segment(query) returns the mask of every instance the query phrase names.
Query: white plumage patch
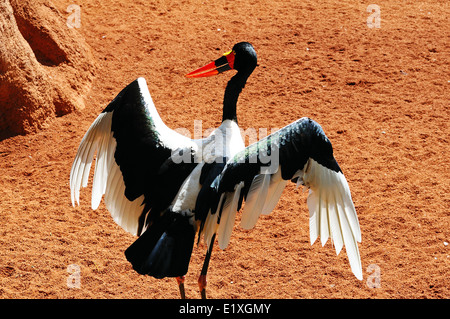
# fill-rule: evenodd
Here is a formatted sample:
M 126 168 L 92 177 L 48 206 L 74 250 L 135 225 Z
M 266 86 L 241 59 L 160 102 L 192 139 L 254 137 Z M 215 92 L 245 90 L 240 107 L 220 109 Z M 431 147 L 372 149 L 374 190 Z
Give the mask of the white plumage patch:
M 225 193 L 226 201 L 223 208 L 220 220 L 218 231 L 218 243 L 220 248 L 224 249 L 228 246 L 233 228 L 237 211 L 238 204 L 242 188 L 243 188 L 244 184 L 245 183 L 241 182 L 235 186 L 235 192 Z
M 107 208 L 115 222 L 127 231 L 137 236 L 138 220 L 143 208 L 142 203 L 144 199 L 142 195 L 133 201 L 129 201 L 125 196 L 125 187 L 122 174 L 114 159 L 114 154 L 116 147 L 116 142 L 112 135 L 111 128 L 111 123 L 113 112 L 100 114 L 88 130 L 81 142 L 72 167 L 70 177 L 70 184 L 72 205 L 79 204 L 80 191 L 81 187 L 87 187 L 89 175 L 95 153 L 97 153 L 96 163 L 94 172 L 91 203 L 92 209 L 97 209 L 104 194 L 105 196 L 105 203 Z
M 302 177 L 305 185 L 310 188 L 309 195 L 307 201 L 310 214 L 310 241 L 312 245 L 320 235 L 322 247 L 326 242 L 330 236 L 332 240 L 338 255 L 342 248 L 345 245 L 351 268 L 353 272 L 358 279 L 362 280 L 362 270 L 359 252 L 357 242 L 361 242 L 361 234 L 358 220 L 348 184 L 343 174 L 329 169 L 310 159 L 306 166 L 307 167 Z
M 288 180 L 283 180 L 281 176 L 281 168 L 276 173 L 271 176 L 269 187 L 266 198 L 261 214 L 266 215 L 270 214 L 275 208 L 281 196 L 284 189 L 288 182 Z
M 143 195 L 130 202 L 125 195 L 125 186 L 122 173 L 114 158 L 114 154 L 116 150 L 116 141 L 111 130 L 112 119 L 115 111 L 100 113 L 87 131 L 81 142 L 72 166 L 70 177 L 71 198 L 73 206 L 79 205 L 80 189 L 87 186 L 90 171 L 95 153 L 97 155 L 93 181 L 91 205 L 94 210 L 98 208 L 102 198 L 105 194 L 105 204 L 115 222 L 133 235 L 137 235 L 139 219 L 143 209 L 142 204 L 144 200 Z M 172 149 L 197 149 L 197 145 L 190 139 L 167 127 L 161 119 L 152 101 L 145 79 L 139 77 L 138 82 L 141 96 L 148 113 L 153 122 L 163 145 Z
M 302 170 L 297 171 L 294 177 L 298 177 L 297 185 L 303 184 L 310 189 L 307 201 L 310 214 L 310 240 L 312 245 L 320 235 L 322 247 L 331 236 L 337 255 L 345 245 L 351 268 L 356 277 L 362 281 L 362 269 L 357 242 L 361 242 L 361 234 L 358 220 L 348 184 L 343 174 L 336 172 L 321 165 L 310 158 Z M 281 168 L 274 174 L 260 174 L 255 176 L 250 187 L 242 215 L 241 226 L 245 229 L 253 228 L 261 214 L 268 214 L 274 209 L 288 181 L 281 178 Z M 243 184 L 242 182 L 235 187 L 235 192 L 222 194 L 226 199 L 217 233 L 220 248 L 225 249 L 229 242 L 236 214 L 237 204 Z
M 267 197 L 270 183 L 271 175 L 269 174 L 260 174 L 255 176 L 250 187 L 245 204 L 242 216 L 241 223 L 241 227 L 245 229 L 250 229 L 254 227 L 261 213 L 264 206 L 265 201 Z
M 80 187 L 86 187 L 88 182 L 89 174 L 94 156 L 101 143 L 103 150 L 104 148 L 105 140 L 109 140 L 111 137 L 111 125 L 112 113 L 101 113 L 92 124 L 86 133 L 81 142 L 79 147 L 71 169 L 70 180 L 71 195 L 72 205 L 79 204 Z M 99 180 L 95 184 L 96 191 L 92 193 L 92 206 L 95 210 L 98 206 L 96 195 L 102 187 L 100 185 Z M 107 175 L 106 174 L 104 165 L 102 165 L 102 169 L 96 168 L 97 177 L 101 174 Z M 104 154 L 97 159 L 103 161 L 103 164 L 106 160 Z
M 212 238 L 217 232 L 219 226 L 218 223 L 219 210 L 223 201 L 224 199 L 225 201 L 225 194 L 226 193 L 222 194 L 220 198 L 218 207 L 216 213 L 211 213 L 213 212 L 209 211 L 205 221 L 203 233 L 205 244 L 207 245 L 207 249 L 209 249 L 211 242 Z
M 241 220 L 241 227 L 245 229 L 250 229 L 254 227 L 258 219 L 261 214 L 269 214 L 276 206 L 288 181 L 281 178 L 281 170 L 280 169 L 274 174 L 259 174 L 255 176 L 249 189 Z M 233 228 L 241 192 L 244 186 L 244 182 L 241 182 L 235 186 L 234 192 L 229 192 L 225 193 L 225 202 L 219 223 L 218 234 L 218 242 L 221 249 L 224 249 L 228 246 Z

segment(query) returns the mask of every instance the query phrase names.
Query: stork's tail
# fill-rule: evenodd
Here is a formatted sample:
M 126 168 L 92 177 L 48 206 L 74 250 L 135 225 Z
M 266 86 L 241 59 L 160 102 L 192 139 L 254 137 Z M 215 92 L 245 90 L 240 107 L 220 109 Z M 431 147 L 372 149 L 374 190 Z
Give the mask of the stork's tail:
M 184 276 L 187 272 L 189 263 L 193 247 L 195 232 L 193 227 L 189 222 L 189 217 L 183 215 L 178 213 L 167 211 L 160 219 L 152 224 L 125 252 L 126 257 L 136 271 L 141 274 L 146 275 L 150 275 L 156 278 L 173 277 Z

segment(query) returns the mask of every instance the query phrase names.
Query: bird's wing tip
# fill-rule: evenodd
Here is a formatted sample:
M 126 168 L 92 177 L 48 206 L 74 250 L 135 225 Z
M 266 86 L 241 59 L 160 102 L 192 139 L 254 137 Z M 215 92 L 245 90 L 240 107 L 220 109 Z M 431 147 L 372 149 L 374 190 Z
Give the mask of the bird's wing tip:
M 144 86 L 143 85 L 147 86 L 147 82 L 145 78 L 143 77 L 138 77 L 136 80 L 140 86 Z

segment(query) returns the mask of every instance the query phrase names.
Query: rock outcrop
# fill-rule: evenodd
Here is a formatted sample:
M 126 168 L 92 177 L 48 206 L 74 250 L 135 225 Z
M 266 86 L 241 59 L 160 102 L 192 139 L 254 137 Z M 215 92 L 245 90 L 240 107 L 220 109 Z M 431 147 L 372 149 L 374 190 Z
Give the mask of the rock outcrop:
M 9 136 L 33 132 L 48 125 L 49 121 L 55 117 L 64 115 L 75 110 L 84 108 L 84 99 L 89 91 L 95 75 L 95 60 L 89 47 L 77 30 L 67 25 L 67 18 L 62 15 L 49 0 L 0 0 L 0 139 Z

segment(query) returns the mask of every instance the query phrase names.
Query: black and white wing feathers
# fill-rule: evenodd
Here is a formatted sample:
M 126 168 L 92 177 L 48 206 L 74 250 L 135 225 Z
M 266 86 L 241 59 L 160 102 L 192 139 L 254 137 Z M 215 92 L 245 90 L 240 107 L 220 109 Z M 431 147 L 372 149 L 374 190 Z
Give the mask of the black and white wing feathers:
M 92 208 L 96 210 L 104 194 L 106 206 L 115 221 L 127 231 L 135 235 L 140 235 L 148 224 L 169 206 L 183 182 L 195 166 L 194 160 L 173 164 L 174 159 L 183 153 L 193 157 L 198 147 L 192 140 L 168 128 L 161 119 L 153 103 L 144 78 L 139 78 L 125 87 L 97 118 L 86 133 L 79 147 L 71 170 L 70 179 L 72 205 L 79 204 L 80 189 L 87 186 L 92 162 L 95 154 L 97 154 L 93 180 L 92 201 Z
M 246 229 L 254 227 L 260 215 L 270 213 L 275 207 L 287 182 L 291 180 L 310 189 L 307 201 L 310 214 L 310 240 L 312 245 L 320 235 L 323 246 L 331 236 L 338 255 L 345 244 L 351 268 L 357 278 L 362 280 L 362 270 L 357 242 L 361 242 L 361 236 L 359 224 L 348 184 L 341 170 L 334 157 L 331 144 L 319 124 L 308 118 L 302 118 L 259 141 L 249 146 L 229 160 L 221 173 L 210 186 L 215 189 L 220 200 L 218 214 L 215 218 L 219 224 L 217 232 L 219 245 L 223 250 L 228 245 L 236 214 L 245 199 L 241 222 L 241 226 Z

